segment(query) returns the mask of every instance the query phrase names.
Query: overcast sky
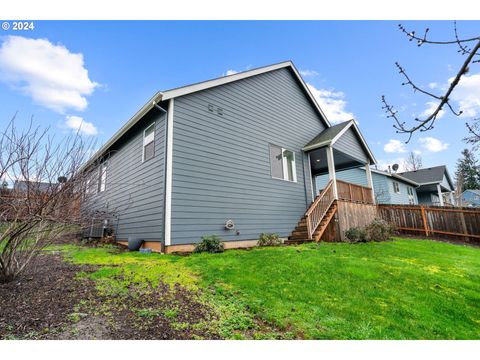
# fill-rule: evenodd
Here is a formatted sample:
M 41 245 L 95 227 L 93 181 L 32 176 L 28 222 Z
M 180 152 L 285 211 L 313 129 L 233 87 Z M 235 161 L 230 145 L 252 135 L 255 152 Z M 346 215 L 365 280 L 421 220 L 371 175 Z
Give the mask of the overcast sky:
M 388 164 L 401 163 L 409 151 L 421 153 L 425 167 L 447 164 L 453 174 L 456 160 L 465 146 L 461 139 L 467 134 L 464 122 L 480 115 L 480 64 L 474 64 L 452 97 L 455 107 L 464 111 L 464 116 L 458 118 L 445 111 L 432 131 L 416 134 L 409 144 L 405 144 L 406 136 L 397 134 L 381 108 L 381 96 L 385 94 L 405 121 L 411 122 L 436 104 L 429 98 L 412 92 L 410 88 L 400 85 L 403 81 L 393 63 L 399 61 L 418 85 L 440 94 L 464 61 L 455 46 L 424 46 L 419 48 L 399 31 L 396 22 L 336 21 L 296 22 L 178 22 L 156 21 L 149 22 L 35 21 L 33 30 L 0 30 L 0 122 L 5 123 L 18 111 L 17 122 L 26 124 L 32 115 L 36 123 L 49 126 L 60 136 L 80 128 L 85 137 L 96 137 L 100 146 L 129 119 L 155 92 L 287 60 L 294 62 L 331 122 L 335 123 L 355 118 L 379 162 L 379 168 L 385 168 Z M 452 39 L 454 22 L 431 22 L 405 22 L 406 27 L 420 31 L 429 26 L 431 39 Z M 459 22 L 458 27 L 461 35 L 478 35 L 480 22 Z

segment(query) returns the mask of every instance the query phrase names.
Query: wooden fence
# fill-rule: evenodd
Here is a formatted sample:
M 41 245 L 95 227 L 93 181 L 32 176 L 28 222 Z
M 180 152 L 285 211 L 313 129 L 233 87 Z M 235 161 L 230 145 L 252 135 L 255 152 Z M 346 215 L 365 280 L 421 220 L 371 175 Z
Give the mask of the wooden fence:
M 397 229 L 403 231 L 423 234 L 426 236 L 451 236 L 468 240 L 480 241 L 480 210 L 476 210 L 469 208 L 431 207 L 416 205 L 378 205 L 378 216 L 383 219 L 395 225 Z

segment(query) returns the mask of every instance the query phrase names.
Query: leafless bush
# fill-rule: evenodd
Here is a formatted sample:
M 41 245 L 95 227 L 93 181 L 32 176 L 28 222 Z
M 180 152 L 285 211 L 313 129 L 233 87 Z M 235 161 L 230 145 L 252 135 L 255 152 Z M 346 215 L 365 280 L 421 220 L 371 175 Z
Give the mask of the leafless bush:
M 89 222 L 90 214 L 80 210 L 86 179 L 92 176 L 88 170 L 79 171 L 91 152 L 92 143 L 88 143 L 77 134 L 58 139 L 50 136 L 49 129 L 43 129 L 30 125 L 23 130 L 15 126 L 15 119 L 12 119 L 0 133 L 0 180 L 2 184 L 2 191 L 0 195 L 0 282 L 7 282 L 17 277 L 40 251 L 63 235 Z M 5 183 L 9 184 L 8 189 Z

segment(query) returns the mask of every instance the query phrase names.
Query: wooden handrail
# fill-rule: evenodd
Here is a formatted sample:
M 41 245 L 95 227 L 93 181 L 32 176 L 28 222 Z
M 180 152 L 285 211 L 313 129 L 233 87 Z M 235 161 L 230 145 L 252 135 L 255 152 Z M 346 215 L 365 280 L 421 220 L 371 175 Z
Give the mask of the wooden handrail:
M 308 237 L 308 239 L 312 239 L 313 234 L 324 217 L 325 216 L 334 200 L 335 200 L 333 192 L 333 180 L 330 180 L 327 185 L 320 194 L 314 201 L 310 206 L 306 213 L 305 212 Z
M 366 187 L 355 184 L 349 183 L 341 180 L 337 180 L 337 187 L 338 195 L 339 199 L 350 201 L 365 203 L 373 204 L 373 195 L 371 187 Z

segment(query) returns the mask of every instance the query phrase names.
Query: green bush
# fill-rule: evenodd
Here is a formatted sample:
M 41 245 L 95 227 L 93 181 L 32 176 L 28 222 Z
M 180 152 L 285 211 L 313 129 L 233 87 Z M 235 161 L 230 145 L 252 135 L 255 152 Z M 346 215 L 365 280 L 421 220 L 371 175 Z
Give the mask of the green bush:
M 273 246 L 280 245 L 282 242 L 278 234 L 274 233 L 261 233 L 257 244 L 259 246 Z
M 395 228 L 390 224 L 384 220 L 380 219 L 376 219 L 368 225 L 365 229 L 367 233 L 368 238 L 372 241 L 386 241 L 394 234 Z
M 364 228 L 354 227 L 345 231 L 345 236 L 348 240 L 348 241 L 352 243 L 365 242 L 369 241 L 367 232 Z
M 365 227 L 354 227 L 349 229 L 345 232 L 345 236 L 349 242 L 354 243 L 360 242 L 381 241 L 386 241 L 394 234 L 395 230 L 394 226 L 393 226 L 384 220 L 380 219 L 376 219 Z
M 206 235 L 201 238 L 201 242 L 197 244 L 196 245 L 194 251 L 196 253 L 206 252 L 211 253 L 220 253 L 224 251 L 224 246 L 220 238 L 216 235 Z

